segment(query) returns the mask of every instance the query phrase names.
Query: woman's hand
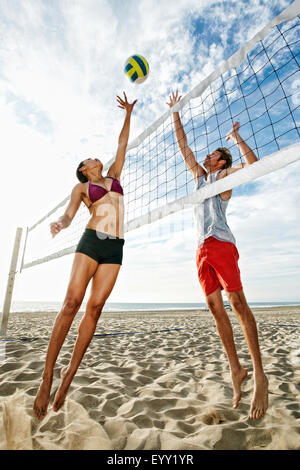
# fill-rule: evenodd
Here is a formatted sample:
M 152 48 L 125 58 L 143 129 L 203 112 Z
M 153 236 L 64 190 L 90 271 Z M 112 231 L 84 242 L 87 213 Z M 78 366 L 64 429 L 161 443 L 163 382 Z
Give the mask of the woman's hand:
M 238 132 L 240 127 L 240 126 L 239 122 L 235 122 L 232 128 L 231 129 L 228 133 L 226 137 L 226 141 L 229 141 L 227 140 L 232 139 L 235 143 L 238 140 L 239 136 Z
M 62 230 L 63 226 L 62 222 L 58 222 L 60 221 L 56 222 L 52 222 L 50 225 L 50 230 L 53 238 Z
M 137 100 L 136 100 L 132 103 L 128 103 L 126 94 L 123 91 L 124 97 L 126 99 L 122 100 L 118 95 L 117 98 L 117 102 L 119 103 L 118 107 L 122 109 L 125 109 L 127 113 L 131 113 L 135 104 L 136 104 Z
M 179 102 L 182 96 L 179 96 L 178 98 L 178 90 L 176 90 L 176 93 L 172 92 L 172 93 L 169 97 L 170 103 L 166 103 L 170 108 L 172 107 Z

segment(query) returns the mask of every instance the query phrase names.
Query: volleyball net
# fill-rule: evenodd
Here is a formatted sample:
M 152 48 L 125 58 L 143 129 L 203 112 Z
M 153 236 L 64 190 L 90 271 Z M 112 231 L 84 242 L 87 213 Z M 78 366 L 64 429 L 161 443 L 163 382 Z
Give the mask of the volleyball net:
M 258 33 L 238 51 L 164 114 L 128 146 L 121 181 L 124 188 L 125 216 L 125 233 L 160 219 L 194 204 L 200 204 L 204 199 L 253 180 L 283 167 L 300 159 L 300 15 L 300 2 L 296 1 Z M 189 144 L 199 164 L 203 163 L 206 155 L 219 147 L 228 147 L 233 157 L 233 166 L 243 161 L 237 146 L 231 141 L 224 141 L 235 120 L 240 122 L 240 134 L 257 156 L 259 161 L 195 192 L 193 177 L 187 169 L 179 148 L 174 129 L 173 111 L 178 111 Z M 68 196 L 40 220 L 27 230 L 21 270 L 73 252 L 86 225 L 90 215 L 83 202 L 69 228 L 60 232 L 59 236 L 51 238 L 49 223 L 56 220 L 63 214 L 69 200 Z M 112 160 L 105 164 L 104 170 L 110 166 Z

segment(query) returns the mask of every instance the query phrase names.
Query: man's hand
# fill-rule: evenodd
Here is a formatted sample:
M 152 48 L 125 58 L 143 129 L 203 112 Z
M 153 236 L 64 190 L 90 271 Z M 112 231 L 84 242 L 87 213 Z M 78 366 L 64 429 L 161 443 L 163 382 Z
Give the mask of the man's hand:
M 179 96 L 178 98 L 178 90 L 176 90 L 176 93 L 172 92 L 172 93 L 169 97 L 170 103 L 165 103 L 171 108 L 180 101 L 180 100 L 182 96 Z
M 62 230 L 63 226 L 62 222 L 52 222 L 50 225 L 50 230 L 53 238 Z
M 137 100 L 136 100 L 132 103 L 128 103 L 126 94 L 123 92 L 125 100 L 123 100 L 118 96 L 117 95 L 117 100 L 119 104 L 118 107 L 122 109 L 125 109 L 127 113 L 131 113 L 135 104 L 136 104 Z
M 233 126 L 229 132 L 226 137 L 226 142 L 230 139 L 232 139 L 234 143 L 238 146 L 239 150 L 244 158 L 246 163 L 235 165 L 235 167 L 231 169 L 234 171 L 246 165 L 249 165 L 253 163 L 258 160 L 258 159 L 252 150 L 239 134 L 239 130 L 240 126 L 239 122 L 235 122 Z
M 238 141 L 239 137 L 239 133 L 238 133 L 240 126 L 239 122 L 235 122 L 233 126 L 229 132 L 228 133 L 226 137 L 226 141 L 230 140 L 231 139 L 236 143 Z

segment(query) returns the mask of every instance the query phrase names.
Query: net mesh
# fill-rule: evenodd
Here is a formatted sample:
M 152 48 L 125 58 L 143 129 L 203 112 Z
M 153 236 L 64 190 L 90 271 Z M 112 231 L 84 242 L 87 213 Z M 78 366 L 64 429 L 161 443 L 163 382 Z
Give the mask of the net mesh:
M 296 16 L 292 19 L 271 27 L 263 33 L 264 37 L 241 52 L 239 64 L 232 66 L 230 60 L 218 75 L 200 84 L 176 106 L 164 115 L 129 146 L 122 175 L 122 183 L 125 195 L 125 232 L 182 209 L 184 205 L 177 202 L 183 201 L 187 204 L 193 202 L 194 184 L 192 174 L 187 170 L 176 139 L 172 111 L 178 110 L 188 143 L 194 154 L 198 163 L 202 164 L 207 154 L 219 147 L 227 147 L 233 156 L 233 165 L 244 161 L 237 147 L 231 140 L 226 143 L 225 137 L 235 121 L 240 121 L 240 134 L 260 160 L 299 143 L 300 105 L 300 17 Z M 89 210 L 82 204 L 70 227 L 52 240 L 49 229 L 49 223 L 62 215 L 68 202 L 68 197 L 34 226 L 29 229 L 23 259 L 22 268 L 73 252 L 89 218 Z M 260 175 L 259 171 L 248 178 L 248 181 Z M 268 163 L 270 171 L 277 169 Z M 217 188 L 218 192 L 224 191 L 224 187 Z M 239 184 L 243 183 L 242 173 Z M 291 162 L 287 159 L 282 165 Z M 248 167 L 238 172 L 244 172 Z M 236 185 L 230 183 L 229 187 Z

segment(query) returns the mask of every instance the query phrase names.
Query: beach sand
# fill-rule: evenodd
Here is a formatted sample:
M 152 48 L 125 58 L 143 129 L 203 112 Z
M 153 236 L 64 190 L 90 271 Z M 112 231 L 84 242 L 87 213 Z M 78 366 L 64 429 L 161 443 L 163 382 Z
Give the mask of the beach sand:
M 212 317 L 208 311 L 137 312 L 103 313 L 95 333 L 101 336 L 94 337 L 72 384 L 65 405 L 56 414 L 52 409 L 53 398 L 59 384 L 59 371 L 70 359 L 76 336 L 81 314 L 76 317 L 58 359 L 55 370 L 49 410 L 45 419 L 40 422 L 33 415 L 32 407 L 41 378 L 49 338 L 56 313 L 15 313 L 10 316 L 6 341 L 0 341 L 0 449 L 68 450 L 72 449 L 133 450 L 244 450 L 275 450 L 300 449 L 300 307 L 276 307 L 253 310 L 257 322 L 263 363 L 269 380 L 269 408 L 265 417 L 256 422 L 248 417 L 253 391 L 253 370 L 246 342 L 235 316 L 229 311 L 241 364 L 248 369 L 248 376 L 243 385 L 243 395 L 238 409 L 232 409 L 232 390 L 228 363 Z M 31 341 L 20 338 L 39 338 Z

